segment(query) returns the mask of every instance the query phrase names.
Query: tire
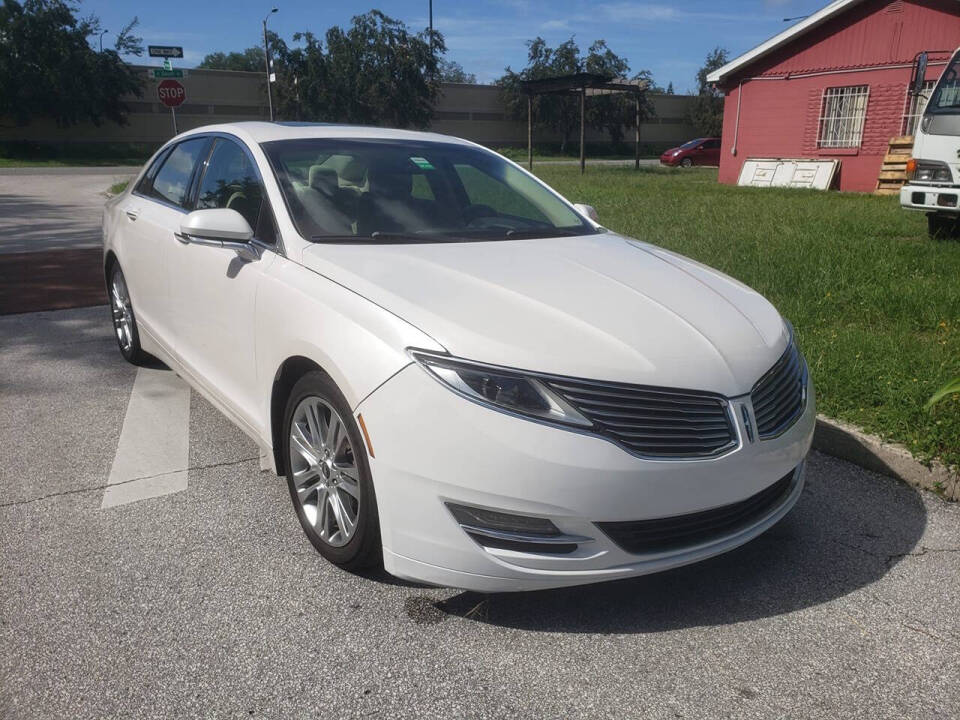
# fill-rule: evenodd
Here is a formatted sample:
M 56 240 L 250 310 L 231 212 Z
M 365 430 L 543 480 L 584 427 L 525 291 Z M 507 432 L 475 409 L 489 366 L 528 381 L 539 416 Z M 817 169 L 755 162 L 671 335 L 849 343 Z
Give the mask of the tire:
M 691 157 L 686 157 L 681 160 L 680 165 L 684 168 L 689 168 L 693 166 L 693 161 Z
M 321 555 L 334 564 L 347 570 L 355 570 L 379 564 L 383 560 L 377 506 L 364 440 L 346 400 L 331 379 L 324 372 L 312 371 L 303 376 L 294 386 L 288 399 L 284 417 L 283 454 L 288 487 L 294 508 L 305 534 Z
M 142 365 L 151 357 L 142 350 L 141 346 L 136 318 L 123 272 L 119 264 L 115 263 L 110 270 L 108 288 L 113 324 L 119 349 L 125 360 L 135 365 Z
M 928 227 L 928 234 L 931 239 L 955 239 L 960 237 L 960 222 L 955 216 L 949 216 L 939 215 L 935 213 L 930 213 L 927 215 Z

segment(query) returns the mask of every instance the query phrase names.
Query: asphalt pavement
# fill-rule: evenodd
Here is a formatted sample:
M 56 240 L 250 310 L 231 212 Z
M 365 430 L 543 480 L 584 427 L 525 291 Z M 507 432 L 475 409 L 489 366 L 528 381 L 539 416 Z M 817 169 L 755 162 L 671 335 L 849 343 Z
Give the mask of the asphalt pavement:
M 811 455 L 806 490 L 794 511 L 770 532 L 726 556 L 654 576 L 566 590 L 489 596 L 401 583 L 380 572 L 356 576 L 330 566 L 310 547 L 297 524 L 283 480 L 259 470 L 256 447 L 210 405 L 161 366 L 140 370 L 120 360 L 105 307 L 0 317 L 0 718 L 114 717 L 653 718 L 956 718 L 960 705 L 960 507 L 830 457 Z M 125 465 L 131 448 L 152 438 L 171 446 L 161 472 Z M 143 483 L 149 491 L 116 497 L 117 483 Z M 163 406 L 151 415 L 151 396 Z M 176 473 L 177 483 L 155 482 Z
M 101 247 L 101 217 L 107 189 L 113 184 L 130 178 L 138 173 L 139 167 L 118 167 L 10 168 L 0 169 L 0 254 Z

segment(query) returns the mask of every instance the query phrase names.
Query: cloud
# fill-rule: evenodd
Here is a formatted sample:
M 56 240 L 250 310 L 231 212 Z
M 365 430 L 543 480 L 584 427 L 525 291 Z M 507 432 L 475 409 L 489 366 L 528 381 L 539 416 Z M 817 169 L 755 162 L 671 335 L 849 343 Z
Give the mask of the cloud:
M 604 3 L 597 6 L 602 18 L 594 16 L 586 16 L 585 21 L 597 21 L 598 19 L 616 23 L 650 23 L 699 21 L 744 22 L 758 19 L 756 13 L 727 13 L 707 11 L 688 10 L 672 5 L 649 3 L 616 2 L 618 3 Z
M 570 28 L 569 20 L 561 19 L 554 19 L 543 22 L 540 26 L 540 29 L 545 32 L 567 30 Z

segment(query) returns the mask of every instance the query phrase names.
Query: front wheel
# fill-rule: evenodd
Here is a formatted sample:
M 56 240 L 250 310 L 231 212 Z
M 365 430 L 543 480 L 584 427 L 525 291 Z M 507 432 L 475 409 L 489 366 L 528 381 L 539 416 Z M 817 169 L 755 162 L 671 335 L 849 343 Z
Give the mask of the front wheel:
M 141 348 L 137 323 L 125 278 L 119 264 L 114 264 L 109 275 L 109 284 L 108 288 L 114 329 L 120 351 L 125 360 L 133 364 L 140 365 L 149 357 Z
M 689 168 L 692 167 L 693 163 L 692 158 L 688 157 L 686 157 L 681 160 L 681 166 L 685 168 Z
M 939 215 L 935 213 L 931 213 L 927 215 L 928 225 L 928 233 L 931 239 L 939 239 L 956 238 L 960 237 L 960 224 L 957 217 L 950 215 Z
M 284 425 L 286 473 L 290 495 L 301 526 L 314 547 L 328 560 L 345 569 L 357 569 L 376 564 L 382 557 L 377 506 L 365 446 L 358 427 L 342 394 L 326 373 L 315 371 L 303 376 L 295 385 L 288 400 Z

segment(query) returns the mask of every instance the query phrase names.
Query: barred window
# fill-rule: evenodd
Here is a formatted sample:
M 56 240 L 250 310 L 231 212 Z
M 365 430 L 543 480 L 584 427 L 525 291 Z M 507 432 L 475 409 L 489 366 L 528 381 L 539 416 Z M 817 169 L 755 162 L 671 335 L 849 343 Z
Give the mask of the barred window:
M 860 147 L 870 88 L 866 85 L 829 88 L 824 89 L 821 110 L 819 137 L 819 146 L 823 148 L 855 148 Z
M 932 92 L 935 82 L 931 80 L 925 81 L 921 92 L 915 95 L 910 93 L 908 86 L 907 91 L 902 131 L 902 135 L 914 135 L 917 124 L 923 112 Z

